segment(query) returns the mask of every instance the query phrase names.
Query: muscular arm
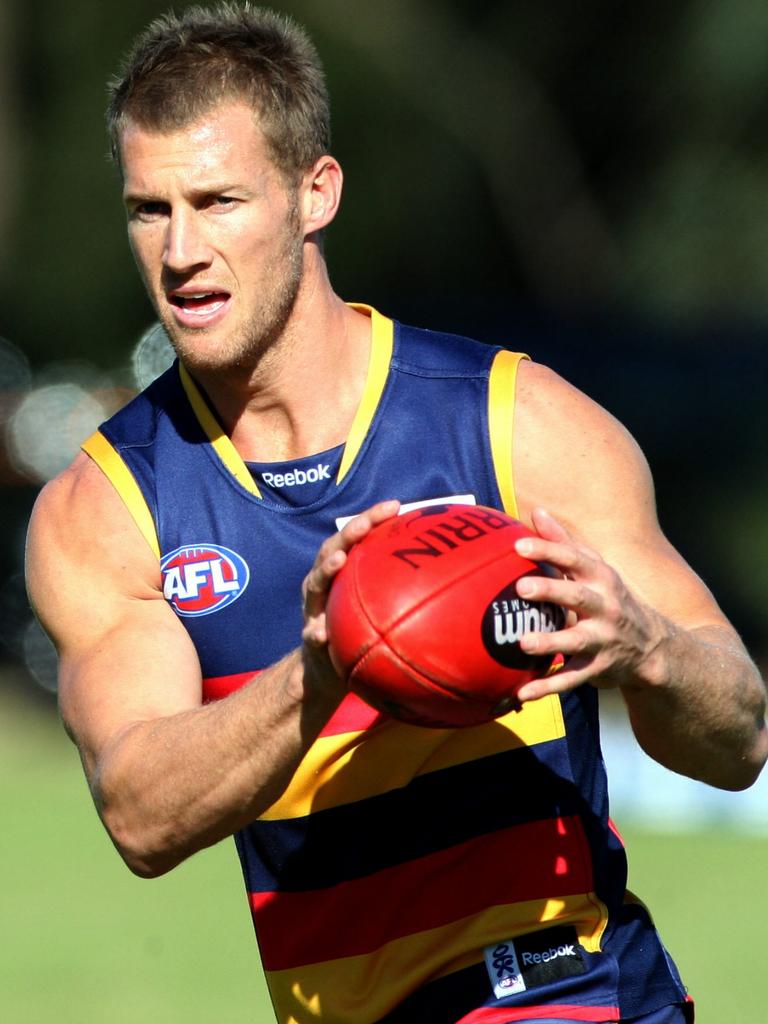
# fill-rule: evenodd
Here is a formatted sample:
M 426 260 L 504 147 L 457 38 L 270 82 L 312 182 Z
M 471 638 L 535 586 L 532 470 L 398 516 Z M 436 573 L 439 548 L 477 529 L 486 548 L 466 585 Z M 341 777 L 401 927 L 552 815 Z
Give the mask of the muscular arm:
M 67 472 L 47 486 L 38 499 L 30 526 L 27 569 L 30 595 L 39 617 L 58 647 L 60 658 L 59 704 L 66 727 L 78 747 L 97 809 L 118 850 L 134 872 L 146 876 L 162 874 L 193 853 L 229 835 L 264 811 L 283 791 L 304 754 L 343 696 L 343 688 L 331 667 L 324 642 L 322 609 L 329 581 L 344 561 L 346 549 L 366 532 L 374 520 L 392 513 L 385 505 L 358 519 L 324 545 L 305 584 L 305 643 L 233 695 L 212 705 L 201 705 L 201 675 L 196 653 L 186 632 L 163 599 L 158 564 L 111 485 L 92 462 L 82 455 Z
M 652 480 L 645 460 L 634 441 L 610 415 L 544 367 L 532 365 L 522 367 L 518 402 L 515 467 L 522 517 L 532 522 L 541 536 L 520 553 L 556 564 L 564 574 L 564 580 L 531 580 L 523 596 L 557 601 L 571 610 L 571 624 L 563 633 L 531 635 L 523 640 L 528 650 L 561 651 L 568 659 L 565 669 L 550 681 L 531 684 L 520 692 L 525 700 L 585 683 L 619 688 L 626 703 L 634 733 L 646 752 L 670 769 L 723 788 L 740 789 L 753 783 L 768 756 L 764 683 L 736 633 L 701 580 L 663 536 L 656 517 Z

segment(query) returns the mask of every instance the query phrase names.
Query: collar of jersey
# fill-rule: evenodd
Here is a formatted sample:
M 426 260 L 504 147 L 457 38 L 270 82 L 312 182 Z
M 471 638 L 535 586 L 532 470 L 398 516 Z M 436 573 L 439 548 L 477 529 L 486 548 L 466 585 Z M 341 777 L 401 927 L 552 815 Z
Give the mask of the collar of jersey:
M 367 377 L 361 400 L 350 429 L 336 479 L 336 485 L 340 484 L 352 466 L 365 438 L 378 406 L 386 382 L 393 349 L 394 327 L 392 320 L 382 315 L 370 306 L 350 302 L 351 307 L 370 317 L 372 338 Z M 214 415 L 202 394 L 186 368 L 179 362 L 179 371 L 182 385 L 195 415 L 219 460 L 243 488 L 256 497 L 262 497 L 258 487 L 242 458 Z

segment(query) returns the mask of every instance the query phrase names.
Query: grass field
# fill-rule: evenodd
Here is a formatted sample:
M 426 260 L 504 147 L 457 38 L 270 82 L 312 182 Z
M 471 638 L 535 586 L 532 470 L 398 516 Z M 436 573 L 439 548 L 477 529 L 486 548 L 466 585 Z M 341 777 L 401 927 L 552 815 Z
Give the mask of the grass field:
M 0 804 L 2 811 L 0 862 L 3 892 L 0 916 L 0 1020 L 6 1024 L 234 1024 L 269 1024 L 273 1021 L 260 970 L 233 844 L 225 843 L 192 859 L 164 879 L 139 881 L 123 867 L 96 819 L 74 749 L 51 714 L 42 714 L 0 689 Z M 631 853 L 631 887 L 652 906 L 657 922 L 698 1003 L 698 1024 L 765 1024 L 763 913 L 768 908 L 762 885 L 768 865 L 768 840 L 730 834 L 654 835 L 620 822 Z

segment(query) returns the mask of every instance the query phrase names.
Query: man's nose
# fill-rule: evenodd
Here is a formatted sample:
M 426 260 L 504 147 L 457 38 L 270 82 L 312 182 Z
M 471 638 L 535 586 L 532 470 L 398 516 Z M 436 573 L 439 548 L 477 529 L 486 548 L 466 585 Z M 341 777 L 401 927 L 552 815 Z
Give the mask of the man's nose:
M 170 270 L 179 274 L 186 273 L 193 269 L 210 264 L 210 247 L 207 241 L 204 225 L 200 221 L 199 216 L 195 211 L 180 209 L 172 210 L 168 220 L 163 259 L 164 265 Z

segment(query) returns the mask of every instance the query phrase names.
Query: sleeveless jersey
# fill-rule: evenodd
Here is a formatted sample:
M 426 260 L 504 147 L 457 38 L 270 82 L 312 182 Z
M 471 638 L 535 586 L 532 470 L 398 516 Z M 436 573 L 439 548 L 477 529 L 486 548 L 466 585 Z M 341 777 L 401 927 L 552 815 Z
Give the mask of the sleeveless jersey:
M 608 818 L 606 782 L 599 744 L 596 690 L 585 685 L 563 696 L 548 696 L 485 726 L 452 730 L 420 728 L 397 722 L 348 695 L 310 748 L 281 798 L 236 837 L 268 986 L 281 1024 L 499 1024 L 540 1016 L 596 1022 L 630 1018 L 685 998 L 685 991 L 643 905 L 627 892 L 624 846 Z M 371 310 L 373 340 L 367 384 L 333 477 L 309 503 L 285 502 L 258 486 L 185 369 L 176 364 L 101 428 L 84 446 L 116 486 L 162 563 L 165 593 L 197 647 L 207 700 L 222 698 L 299 644 L 302 621 L 300 587 L 321 543 L 343 520 L 388 497 L 411 503 L 450 499 L 516 511 L 512 473 L 514 390 L 519 355 L 463 338 L 405 327 Z M 312 470 L 304 459 L 296 469 L 270 474 L 272 482 L 309 483 Z M 331 473 L 321 459 L 315 464 L 315 484 Z

